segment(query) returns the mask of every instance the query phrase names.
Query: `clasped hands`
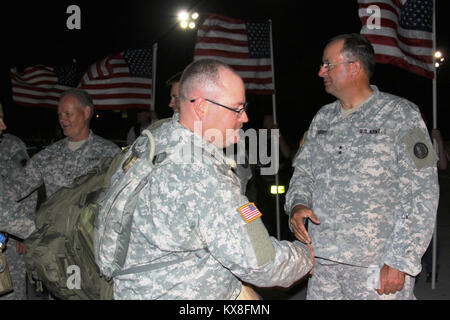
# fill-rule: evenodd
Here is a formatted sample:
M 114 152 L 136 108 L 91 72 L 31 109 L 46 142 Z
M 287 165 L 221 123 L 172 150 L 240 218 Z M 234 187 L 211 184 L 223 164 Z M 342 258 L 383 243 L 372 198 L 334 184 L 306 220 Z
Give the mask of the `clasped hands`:
M 314 265 L 314 252 L 311 239 L 305 227 L 304 222 L 307 219 L 316 224 L 320 224 L 320 222 L 311 209 L 303 205 L 296 205 L 292 211 L 290 222 L 294 234 L 298 240 L 306 244 L 309 248 L 311 252 L 313 267 Z M 405 273 L 389 266 L 385 264 L 380 271 L 380 277 L 379 288 L 376 290 L 378 294 L 393 294 L 403 289 L 405 278 Z M 309 271 L 312 276 L 314 267 Z

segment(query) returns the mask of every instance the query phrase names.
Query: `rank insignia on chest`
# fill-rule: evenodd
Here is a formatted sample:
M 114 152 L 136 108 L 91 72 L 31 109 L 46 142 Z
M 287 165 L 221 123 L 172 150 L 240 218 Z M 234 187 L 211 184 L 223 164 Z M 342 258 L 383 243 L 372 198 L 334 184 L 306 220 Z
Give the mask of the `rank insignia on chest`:
M 246 222 L 247 223 L 248 223 L 262 215 L 253 202 L 252 202 L 243 206 L 238 209 L 241 214 Z

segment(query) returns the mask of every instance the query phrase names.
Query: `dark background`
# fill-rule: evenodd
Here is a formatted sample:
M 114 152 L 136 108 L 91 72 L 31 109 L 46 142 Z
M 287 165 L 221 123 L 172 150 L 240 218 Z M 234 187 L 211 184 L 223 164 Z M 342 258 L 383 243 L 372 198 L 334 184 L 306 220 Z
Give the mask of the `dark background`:
M 72 63 L 74 58 L 84 71 L 94 62 L 110 54 L 133 48 L 151 47 L 154 42 L 158 42 L 157 76 L 156 83 L 156 111 L 160 117 L 171 116 L 171 110 L 167 107 L 169 90 L 164 83 L 170 76 L 181 70 L 192 60 L 197 31 L 183 31 L 177 26 L 176 13 L 181 9 L 197 10 L 203 18 L 206 13 L 216 13 L 247 20 L 260 19 L 271 19 L 273 29 L 274 61 L 277 115 L 281 130 L 288 142 L 295 148 L 314 115 L 323 104 L 333 101 L 333 97 L 324 92 L 322 81 L 317 75 L 324 45 L 329 38 L 341 33 L 360 32 L 361 27 L 356 0 L 324 1 L 291 1 L 281 0 L 237 1 L 201 0 L 193 1 L 147 0 L 122 1 L 52 1 L 1 3 L 2 54 L 0 72 L 0 98 L 3 104 L 9 132 L 18 135 L 30 146 L 52 138 L 58 126 L 55 109 L 24 107 L 12 103 L 9 67 L 16 66 L 20 69 L 37 64 L 59 65 Z M 375 75 L 372 82 L 381 90 L 402 96 L 416 103 L 423 111 L 430 127 L 432 123 L 432 81 L 390 65 L 377 64 Z M 92 127 L 95 132 L 109 139 L 125 139 L 126 133 L 134 118 L 133 112 L 98 111 L 99 117 L 93 120 Z M 438 71 L 438 126 L 447 140 L 450 133 L 446 124 L 449 106 L 449 64 L 444 64 Z M 248 95 L 250 123 L 246 127 L 260 127 L 263 114 L 272 111 L 272 97 Z M 437 48 L 446 53 L 449 43 L 447 32 L 448 26 L 444 12 L 439 6 L 441 1 L 437 1 Z M 77 4 L 81 10 L 81 30 L 70 30 L 66 28 L 67 6 Z

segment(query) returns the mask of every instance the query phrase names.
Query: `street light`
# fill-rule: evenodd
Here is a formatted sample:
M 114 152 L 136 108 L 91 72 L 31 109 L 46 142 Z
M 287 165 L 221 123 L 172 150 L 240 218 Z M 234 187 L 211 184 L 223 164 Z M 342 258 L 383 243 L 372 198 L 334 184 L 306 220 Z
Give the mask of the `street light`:
M 178 18 L 179 24 L 182 29 L 188 29 L 186 28 L 192 29 L 190 30 L 195 29 L 196 25 L 195 19 L 196 21 L 199 17 L 199 14 L 196 12 L 188 13 L 190 12 L 183 10 L 185 11 L 180 11 L 177 16 Z
M 187 11 L 180 11 L 178 14 L 178 20 L 181 21 L 187 21 L 189 19 L 189 15 Z
M 439 50 L 434 53 L 435 62 L 435 66 L 436 68 L 440 67 L 440 66 L 444 61 L 445 60 L 441 51 L 440 52 Z

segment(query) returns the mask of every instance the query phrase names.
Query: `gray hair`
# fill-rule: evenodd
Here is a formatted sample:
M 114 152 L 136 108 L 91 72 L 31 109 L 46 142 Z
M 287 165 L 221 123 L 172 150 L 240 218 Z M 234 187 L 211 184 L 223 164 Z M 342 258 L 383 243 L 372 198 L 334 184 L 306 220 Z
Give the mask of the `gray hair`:
M 61 94 L 59 101 L 60 101 L 66 96 L 72 96 L 78 101 L 80 109 L 82 109 L 86 106 L 88 106 L 89 107 L 91 112 L 90 113 L 89 120 L 91 119 L 94 113 L 94 106 L 93 101 L 91 97 L 86 91 L 79 89 L 74 88 L 66 91 Z
M 181 77 L 179 91 L 180 89 L 180 99 L 188 99 L 191 92 L 200 87 L 207 86 L 219 86 L 219 69 L 224 68 L 229 70 L 233 73 L 237 75 L 237 74 L 230 66 L 224 63 L 214 59 L 200 59 L 193 62 L 186 67 Z
M 344 44 L 341 53 L 345 58 L 349 60 L 354 59 L 358 59 L 361 63 L 369 79 L 373 76 L 375 68 L 375 53 L 372 45 L 368 39 L 364 36 L 356 33 L 350 34 L 344 34 L 334 37 L 328 41 L 328 44 L 332 42 L 340 40 L 344 40 Z

